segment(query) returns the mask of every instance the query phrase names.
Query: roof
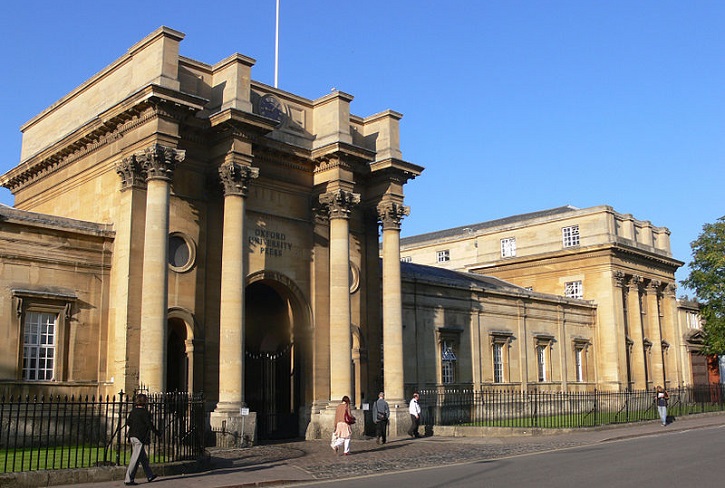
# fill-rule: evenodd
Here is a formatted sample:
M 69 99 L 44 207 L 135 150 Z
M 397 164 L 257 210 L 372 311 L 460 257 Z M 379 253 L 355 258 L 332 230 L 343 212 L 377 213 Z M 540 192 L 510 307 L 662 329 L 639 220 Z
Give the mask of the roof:
M 492 276 L 453 270 L 407 262 L 401 262 L 401 273 L 402 281 L 419 281 L 434 285 L 450 286 L 463 289 L 489 291 L 520 297 L 526 297 L 552 301 L 591 305 L 592 301 L 567 298 L 562 296 L 535 292 Z
M 474 233 L 481 230 L 502 226 L 506 226 L 539 218 L 546 217 L 550 217 L 573 212 L 579 209 L 570 205 L 560 207 L 507 217 L 499 219 L 469 225 L 446 229 L 429 233 L 421 234 L 401 239 L 401 245 L 409 246 L 417 243 L 448 238 L 461 235 L 467 233 Z
M 58 230 L 62 230 L 100 235 L 112 236 L 114 233 L 110 224 L 103 224 L 50 215 L 22 210 L 17 209 L 0 203 L 0 221 L 19 223 L 40 227 L 51 228 Z

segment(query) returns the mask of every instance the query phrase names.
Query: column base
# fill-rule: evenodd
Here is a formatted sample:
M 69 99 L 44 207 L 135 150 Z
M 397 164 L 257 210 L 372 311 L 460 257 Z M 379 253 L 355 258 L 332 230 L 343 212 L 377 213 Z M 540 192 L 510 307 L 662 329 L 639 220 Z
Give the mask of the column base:
M 318 404 L 319 410 L 311 412 L 310 420 L 305 433 L 306 440 L 321 439 L 325 439 L 329 441 L 335 429 L 335 416 L 337 407 L 340 403 L 334 401 L 329 403 L 324 407 Z M 365 435 L 366 425 L 366 417 L 369 417 L 364 410 L 358 408 L 350 410 L 357 423 L 351 425 L 352 435 L 352 439 L 363 439 L 367 436 Z
M 247 415 L 241 415 L 240 408 L 232 409 L 230 405 L 217 405 L 216 411 L 210 413 L 210 422 L 211 430 L 215 437 L 215 446 L 220 447 L 231 448 L 248 447 L 255 444 L 257 440 L 256 431 L 256 412 L 251 412 Z
M 411 426 L 410 414 L 407 406 L 404 401 L 394 403 L 389 401 L 390 410 L 389 427 L 389 431 L 388 438 L 394 438 L 409 437 L 408 432 Z M 420 435 L 425 435 L 423 431 L 424 427 L 421 423 L 419 426 Z

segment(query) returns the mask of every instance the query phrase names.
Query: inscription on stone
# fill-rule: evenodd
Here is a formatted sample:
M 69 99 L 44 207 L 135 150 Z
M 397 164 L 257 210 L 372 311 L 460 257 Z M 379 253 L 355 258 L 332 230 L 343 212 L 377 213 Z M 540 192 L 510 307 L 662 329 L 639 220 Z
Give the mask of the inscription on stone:
M 273 257 L 279 257 L 283 256 L 285 252 L 292 250 L 293 244 L 287 240 L 286 234 L 282 232 L 268 230 L 260 227 L 256 227 L 253 232 L 248 238 L 249 241 L 250 251 Z

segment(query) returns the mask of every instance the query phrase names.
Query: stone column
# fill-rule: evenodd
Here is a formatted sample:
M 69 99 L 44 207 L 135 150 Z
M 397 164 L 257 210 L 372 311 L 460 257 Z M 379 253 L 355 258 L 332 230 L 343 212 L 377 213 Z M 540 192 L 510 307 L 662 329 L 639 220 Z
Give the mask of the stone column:
M 330 398 L 334 405 L 345 395 L 352 397 L 352 358 L 351 315 L 349 269 L 349 216 L 353 207 L 360 202 L 360 195 L 342 190 L 338 190 L 320 195 L 320 203 L 329 211 L 330 225 L 329 251 L 330 255 Z
M 402 307 L 402 292 L 400 260 L 400 229 L 402 218 L 410 214 L 410 208 L 396 202 L 384 201 L 378 205 L 378 215 L 382 224 L 382 228 L 383 304 L 383 335 L 384 391 L 389 402 L 400 404 L 404 403 L 403 344 Z
M 244 391 L 244 373 L 245 335 L 244 325 L 245 311 L 246 248 L 244 236 L 245 228 L 245 200 L 248 194 L 248 186 L 251 180 L 258 177 L 258 169 L 248 166 L 230 162 L 223 165 L 218 169 L 224 192 L 224 208 L 220 302 L 219 374 L 219 400 L 215 411 L 238 413 L 240 408 L 245 406 Z
M 663 341 L 667 341 L 670 345 L 669 349 L 665 354 L 668 388 L 671 388 L 683 386 L 684 378 L 681 366 L 682 362 L 682 351 L 678 343 L 677 310 L 676 291 L 676 287 L 674 283 L 669 283 L 664 288 L 664 295 L 662 300 L 663 320 L 663 330 L 662 337 Z
M 168 265 L 169 205 L 170 183 L 176 165 L 184 160 L 185 152 L 156 144 L 148 148 L 137 158 L 146 174 L 147 192 L 141 310 L 141 341 L 139 367 L 139 383 L 152 392 L 164 391 L 166 380 L 166 361 Z
M 629 341 L 631 340 L 629 318 L 627 314 L 627 305 L 625 301 L 626 292 L 627 288 L 625 283 L 626 277 L 624 273 L 620 271 L 613 272 L 614 286 L 615 327 L 617 328 L 616 339 L 618 342 L 616 349 L 620 374 L 618 376 L 620 385 L 624 385 L 628 391 L 632 387 L 631 383 L 632 379 L 630 349 Z
M 659 302 L 661 282 L 657 280 L 650 280 L 647 284 L 646 290 L 647 308 L 647 324 L 646 328 L 648 337 L 652 343 L 652 359 L 651 364 L 652 366 L 651 379 L 654 385 L 659 385 L 664 386 L 665 376 L 665 369 L 664 358 L 662 350 L 662 335 L 660 317 Z
M 645 371 L 644 340 L 640 298 L 640 286 L 642 282 L 642 276 L 630 276 L 627 288 L 627 298 L 628 320 L 630 337 L 633 343 L 630 363 L 631 369 L 633 388 L 636 390 L 646 389 L 647 384 Z

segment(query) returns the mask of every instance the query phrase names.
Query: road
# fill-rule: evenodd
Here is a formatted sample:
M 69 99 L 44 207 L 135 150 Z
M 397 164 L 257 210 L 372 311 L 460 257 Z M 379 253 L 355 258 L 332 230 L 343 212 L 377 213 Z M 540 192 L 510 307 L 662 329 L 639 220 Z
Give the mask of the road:
M 295 486 L 324 486 L 334 483 L 335 488 L 404 487 L 424 488 L 511 487 L 559 488 L 564 487 L 606 488 L 624 488 L 725 486 L 725 425 L 688 430 L 667 432 L 665 427 L 659 434 L 607 442 L 581 447 L 461 464 L 323 482 L 295 484 Z

